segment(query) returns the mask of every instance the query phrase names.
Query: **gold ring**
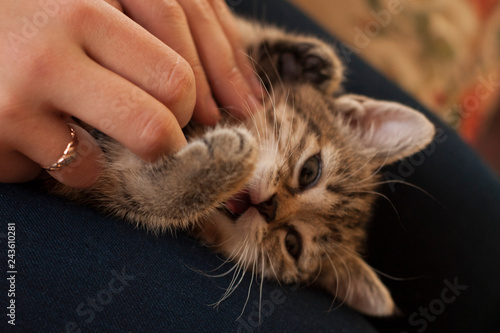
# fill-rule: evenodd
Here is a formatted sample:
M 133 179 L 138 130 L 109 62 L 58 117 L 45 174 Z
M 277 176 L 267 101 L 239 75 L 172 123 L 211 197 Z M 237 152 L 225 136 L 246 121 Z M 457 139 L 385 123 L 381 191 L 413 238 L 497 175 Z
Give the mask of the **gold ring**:
M 43 168 L 47 171 L 59 171 L 62 167 L 67 165 L 71 163 L 77 156 L 78 139 L 75 131 L 69 124 L 68 126 L 70 130 L 71 139 L 63 153 L 61 157 L 53 164 L 49 166 Z

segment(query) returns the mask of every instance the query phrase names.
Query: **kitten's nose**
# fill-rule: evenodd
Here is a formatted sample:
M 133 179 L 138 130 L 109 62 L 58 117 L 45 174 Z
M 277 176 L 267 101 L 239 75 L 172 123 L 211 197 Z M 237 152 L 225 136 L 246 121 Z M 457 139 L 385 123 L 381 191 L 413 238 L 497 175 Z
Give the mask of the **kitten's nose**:
M 274 221 L 276 217 L 276 212 L 278 205 L 278 200 L 276 195 L 273 195 L 270 199 L 264 202 L 258 203 L 260 204 L 255 205 L 256 208 L 259 212 L 266 220 L 268 223 Z

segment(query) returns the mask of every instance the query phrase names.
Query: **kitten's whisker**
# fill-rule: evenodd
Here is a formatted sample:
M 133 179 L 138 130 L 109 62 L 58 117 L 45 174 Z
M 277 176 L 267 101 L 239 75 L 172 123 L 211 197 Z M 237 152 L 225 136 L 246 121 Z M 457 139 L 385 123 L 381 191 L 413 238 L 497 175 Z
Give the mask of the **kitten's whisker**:
M 327 258 L 329 261 L 334 272 L 335 276 L 336 285 L 335 288 L 336 288 L 334 298 L 330 307 L 329 310 L 330 312 L 332 309 L 333 305 L 337 299 L 338 295 L 339 287 L 339 275 L 337 270 L 331 258 L 329 253 L 326 253 Z
M 219 270 L 227 264 L 231 264 L 232 262 L 236 257 L 237 256 L 233 254 L 239 251 L 240 248 L 241 250 L 241 245 L 240 247 L 233 250 L 231 254 L 225 259 L 223 259 L 218 256 L 217 257 L 222 260 L 222 264 L 221 264 L 217 267 L 211 270 L 205 271 L 190 267 L 189 265 L 184 265 L 193 271 L 201 275 L 212 278 L 217 278 L 222 277 L 227 275 L 235 269 L 238 266 L 233 264 L 232 266 L 227 272 L 215 275 L 213 274 L 208 274 L 215 272 Z M 207 245 L 208 247 L 217 248 L 231 241 L 235 237 L 232 237 L 227 240 L 223 242 L 218 245 Z M 245 243 L 248 238 L 248 235 L 247 235 L 244 241 Z
M 243 308 L 240 314 L 236 320 L 237 321 L 241 318 L 245 310 L 249 300 L 251 293 L 252 286 L 255 275 L 255 266 L 257 261 L 255 260 L 253 260 L 253 255 L 252 256 L 251 258 L 253 262 L 252 265 L 251 278 L 248 289 L 246 300 L 244 304 Z M 256 257 L 257 253 L 257 250 L 255 250 L 254 253 L 253 253 Z M 259 314 L 259 323 L 260 321 L 260 312 Z M 249 263 L 246 267 L 247 270 L 249 265 Z M 238 285 L 239 287 L 239 282 Z
M 398 220 L 401 222 L 399 214 L 395 206 L 389 198 L 385 195 L 381 193 L 374 191 L 351 191 L 351 193 L 366 193 L 376 195 L 381 197 L 388 201 L 389 203 L 392 207 L 397 216 Z
M 222 296 L 220 300 L 216 303 L 218 305 L 224 300 L 234 291 L 233 287 L 236 283 L 239 277 L 243 270 L 243 274 L 244 276 L 244 272 L 243 269 L 239 263 L 238 263 L 236 264 L 235 265 L 236 269 L 235 269 L 230 283 L 225 292 Z
M 361 257 L 362 255 L 353 249 L 349 248 L 343 244 L 341 243 L 336 243 L 332 244 L 334 247 L 342 251 L 346 252 L 351 255 L 353 256 L 357 256 Z
M 418 190 L 432 199 L 443 206 L 440 201 L 428 192 L 421 187 L 418 186 L 408 182 L 407 181 L 399 180 L 393 179 L 395 180 L 387 180 L 368 184 L 357 186 L 355 187 L 361 187 L 376 186 L 380 185 L 396 183 L 406 185 L 415 189 Z M 348 189 L 350 188 L 345 188 Z
M 234 270 L 235 270 L 237 266 L 236 265 L 232 265 L 234 266 L 224 273 L 218 274 L 209 274 L 201 270 L 192 268 L 188 266 L 186 266 L 195 272 L 203 276 L 211 278 L 218 278 L 226 276 Z M 220 269 L 222 266 L 222 265 L 218 267 L 213 271 Z M 226 263 L 222 264 L 225 265 Z
M 347 274 L 347 289 L 345 293 L 345 297 L 337 307 L 333 308 L 332 307 L 334 303 L 333 301 L 329 311 L 339 309 L 342 305 L 346 303 L 347 298 L 348 298 L 352 291 L 351 286 L 351 274 L 348 266 L 343 258 L 341 257 L 334 249 L 332 254 L 334 254 L 339 259 L 344 267 Z M 336 289 L 336 295 L 334 300 L 334 302 L 337 297 L 340 283 L 339 276 L 336 271 L 337 280 Z M 328 256 L 328 257 L 331 261 L 331 257 Z
M 274 275 L 276 280 L 281 287 L 283 287 L 279 278 L 278 277 L 277 273 L 276 272 L 273 264 L 268 252 L 266 250 L 266 254 L 268 258 L 269 266 L 270 266 L 272 271 Z
M 224 107 L 220 107 L 218 108 L 220 112 L 224 112 L 226 114 L 236 122 L 243 126 L 244 122 L 244 121 L 240 119 L 233 115 L 231 111 Z
M 224 245 L 232 241 L 237 237 L 234 235 L 233 235 L 227 239 L 219 243 L 209 244 L 204 245 L 206 246 L 206 247 L 215 249 L 220 248 Z M 232 259 L 229 255 L 227 259 L 225 259 L 219 258 L 225 262 L 223 264 L 230 262 Z M 235 249 L 231 252 L 234 253 Z
M 233 276 L 230 285 L 227 287 L 225 292 L 218 301 L 212 304 L 209 304 L 209 306 L 212 306 L 216 308 L 226 299 L 233 293 L 236 287 L 233 288 L 234 284 L 235 286 L 236 281 L 242 272 L 243 271 L 242 277 L 243 275 L 244 277 L 245 273 L 240 264 L 236 264 L 235 267 L 238 267 L 237 268 L 233 274 Z
M 384 163 L 379 166 L 374 172 L 367 177 L 358 181 L 356 184 L 359 184 L 369 180 L 377 176 L 384 165 L 385 164 L 385 160 Z M 374 154 L 372 158 L 374 158 L 375 155 Z M 386 159 L 387 161 L 387 156 Z
M 376 273 L 389 279 L 396 281 L 411 281 L 418 280 L 426 278 L 429 278 L 429 276 L 423 276 L 425 275 L 419 276 L 417 276 L 409 278 L 405 278 L 395 277 L 370 266 Z
M 233 278 L 231 282 L 226 291 L 219 301 L 215 303 L 216 305 L 217 306 L 230 296 L 238 287 L 241 283 L 249 266 L 248 262 L 242 261 L 246 264 L 242 265 L 241 265 L 239 261 L 236 265 L 238 267 L 234 274 L 233 273 Z M 249 249 L 248 243 L 245 243 L 245 251 L 244 249 L 245 257 Z M 241 276 L 238 281 L 238 277 L 241 275 Z M 252 279 L 253 281 L 253 277 L 252 275 Z
M 365 168 L 373 159 L 376 155 L 377 154 L 373 154 L 365 163 L 361 165 L 361 167 L 349 175 L 338 182 L 337 184 L 340 184 L 348 180 L 354 176 L 359 172 Z M 347 172 L 348 167 L 347 167 L 343 170 L 346 170 Z
M 259 293 L 260 291 L 259 298 L 259 323 L 261 322 L 262 304 L 263 285 L 264 283 L 264 263 L 263 246 L 261 243 L 261 279 L 260 288 Z
M 257 66 L 266 77 L 266 81 L 272 90 L 273 86 L 270 78 L 268 74 L 264 71 L 263 67 L 259 64 L 257 60 L 255 60 L 252 56 L 248 55 L 246 55 L 248 59 L 249 59 L 253 66 L 252 70 L 257 77 L 261 84 L 261 85 L 265 90 L 268 94 L 269 97 L 271 97 L 268 92 L 265 82 L 258 73 Z M 263 100 L 264 102 L 264 96 L 262 93 Z
M 282 162 L 278 167 L 279 172 L 286 173 L 288 172 L 291 167 L 290 165 L 287 165 L 288 159 L 297 151 L 299 147 L 297 146 L 293 147 L 293 149 L 290 149 L 291 145 L 291 141 L 292 135 L 293 124 L 295 120 L 295 108 L 296 107 L 292 106 L 291 121 L 290 120 L 289 132 L 287 137 L 287 141 L 285 145 L 285 150 L 283 154 L 283 157 Z M 285 113 L 283 113 L 283 118 L 285 117 Z M 284 119 L 282 119 L 282 123 L 284 123 Z
M 239 93 L 237 88 L 234 82 L 232 82 L 233 88 L 234 86 L 234 91 L 236 91 L 237 95 L 244 101 L 245 109 L 241 111 L 245 111 L 245 118 L 250 116 L 254 113 L 251 110 L 253 109 L 249 104 L 246 98 Z M 253 105 L 254 109 L 257 105 Z
M 240 244 L 240 246 L 233 250 L 228 256 L 228 260 L 232 261 L 236 259 L 237 259 L 238 255 L 243 252 L 245 247 L 248 242 L 249 235 L 247 234 L 245 238 Z M 230 238 L 233 239 L 234 237 Z
M 316 276 L 312 280 L 308 282 L 306 286 L 310 286 L 314 284 L 321 274 L 322 270 L 323 263 L 322 263 L 323 261 L 319 255 L 317 258 L 319 263 L 319 267 L 318 267 Z
M 257 76 L 261 83 L 261 85 L 269 98 L 268 100 L 271 104 L 271 110 L 275 110 L 275 92 L 270 78 L 268 74 L 264 71 L 262 67 L 256 60 L 249 56 L 253 64 L 260 67 L 262 73 L 265 75 L 268 85 L 265 84 L 264 81 L 260 75 Z M 265 99 L 264 92 L 262 92 L 262 104 L 265 105 Z M 259 136 L 260 140 L 259 141 L 261 144 L 265 144 L 265 141 Z M 256 129 L 260 128 L 258 127 L 256 122 L 254 122 Z M 258 71 L 254 68 L 254 72 L 258 75 Z M 260 126 L 264 129 L 267 129 L 267 126 Z M 268 121 L 266 117 L 263 117 L 264 121 Z M 262 123 L 261 123 L 261 125 L 267 125 Z M 261 134 L 267 134 L 266 132 Z M 265 51 L 268 53 L 268 50 Z
M 277 122 L 277 118 L 276 109 L 274 109 L 273 116 L 274 121 L 273 122 L 273 133 L 268 137 L 277 138 L 273 141 L 274 145 L 274 156 L 279 156 L 278 154 L 281 136 L 281 132 L 282 131 L 278 132 Z M 286 105 L 285 103 L 285 107 L 286 109 Z M 281 125 L 280 128 L 282 125 L 281 123 Z
M 264 46 L 264 50 L 267 56 L 270 61 L 269 61 L 271 64 L 273 72 L 275 73 L 281 87 L 282 88 L 284 88 L 284 83 L 279 72 L 274 63 L 274 61 L 272 61 L 272 57 L 268 50 L 267 45 L 262 45 Z M 269 85 L 272 86 L 272 84 Z
M 286 163 L 286 159 L 293 155 L 289 153 L 291 145 L 292 131 L 295 118 L 295 102 L 293 98 L 292 100 L 293 104 L 292 106 L 291 113 L 291 117 L 288 134 L 287 137 L 287 142 L 284 144 L 285 148 L 283 155 L 285 158 L 283 159 L 283 163 Z M 281 122 L 281 126 L 280 131 L 282 131 L 282 128 L 285 122 L 285 120 L 286 112 L 283 112 Z M 285 106 L 286 107 L 288 107 L 288 100 L 290 96 L 290 91 L 288 90 L 286 95 Z M 299 147 L 295 147 L 296 150 Z
M 281 143 L 281 139 L 283 131 L 282 131 L 284 123 L 284 119 L 288 106 L 289 91 L 287 91 L 284 104 L 284 109 L 281 116 L 280 123 L 280 127 L 278 132 L 277 123 L 277 118 L 276 111 L 275 109 L 274 116 L 274 128 L 275 134 L 278 134 L 276 139 L 275 156 L 279 155 L 278 154 L 279 144 Z
M 217 306 L 231 295 L 238 286 L 243 278 L 246 270 L 248 266 L 243 267 L 237 259 L 234 267 L 236 268 L 229 286 L 226 289 L 226 291 L 221 298 L 216 304 Z M 244 258 L 249 249 L 248 239 L 249 235 L 247 234 L 246 238 L 242 243 L 240 247 L 239 247 L 229 255 L 230 260 L 235 260 L 240 253 Z M 237 284 L 236 282 L 241 273 L 242 271 L 243 273 L 241 276 L 240 280 Z

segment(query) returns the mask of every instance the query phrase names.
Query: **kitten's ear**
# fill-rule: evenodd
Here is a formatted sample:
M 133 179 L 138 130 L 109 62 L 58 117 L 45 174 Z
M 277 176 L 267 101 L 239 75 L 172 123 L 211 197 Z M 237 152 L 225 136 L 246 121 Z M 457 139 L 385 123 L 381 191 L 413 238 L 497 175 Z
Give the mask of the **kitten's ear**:
M 389 164 L 398 160 L 416 153 L 430 143 L 435 133 L 435 128 L 429 120 L 419 112 L 396 102 L 380 101 L 357 95 L 345 95 L 336 99 L 335 104 L 336 111 L 341 115 L 348 131 L 347 135 L 354 136 L 352 141 L 358 151 L 376 159 L 382 164 Z
M 398 311 L 388 290 L 383 284 L 371 267 L 366 264 L 362 259 L 352 256 L 336 260 L 325 260 L 323 264 L 323 269 L 316 283 L 344 302 L 352 308 L 364 314 L 375 316 L 388 316 L 393 315 Z

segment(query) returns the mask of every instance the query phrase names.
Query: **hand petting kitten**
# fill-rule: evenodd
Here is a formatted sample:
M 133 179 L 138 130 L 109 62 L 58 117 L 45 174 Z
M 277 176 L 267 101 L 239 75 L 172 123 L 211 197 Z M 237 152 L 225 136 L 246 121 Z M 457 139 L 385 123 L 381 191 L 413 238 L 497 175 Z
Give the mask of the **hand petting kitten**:
M 187 144 L 181 129 L 192 119 L 204 125 L 214 125 L 221 118 L 216 101 L 235 116 L 242 117 L 259 104 L 260 86 L 245 55 L 234 21 L 224 1 L 154 1 L 150 0 L 64 1 L 1 0 L 0 35 L 0 127 L 0 182 L 19 182 L 31 180 L 38 176 L 43 168 L 54 170 L 63 164 L 67 172 L 50 171 L 51 176 L 71 187 L 89 187 L 95 182 L 102 171 L 102 152 L 95 140 L 82 128 L 74 124 L 75 117 L 115 139 L 145 161 L 151 161 L 166 153 L 173 153 Z M 73 139 L 68 128 L 70 122 L 77 139 Z
M 375 316 L 393 315 L 397 310 L 391 295 L 374 270 L 363 259 L 363 246 L 366 242 L 366 226 L 370 222 L 372 210 L 378 196 L 377 186 L 382 183 L 379 172 L 382 167 L 422 150 L 434 138 L 434 126 L 419 112 L 397 103 L 342 93 L 340 87 L 343 76 L 343 66 L 333 48 L 316 38 L 287 33 L 276 28 L 238 19 L 236 23 L 244 46 L 263 84 L 263 112 L 252 113 L 244 120 L 224 112 L 218 126 L 208 127 L 192 121 L 184 130 L 189 143 L 176 153 L 164 155 L 152 163 L 147 163 L 118 141 L 97 130 L 90 131 L 105 153 L 102 175 L 89 190 L 79 190 L 54 182 L 47 184 L 50 191 L 81 203 L 87 203 L 103 211 L 155 232 L 185 230 L 235 263 L 233 281 L 221 301 L 229 295 L 244 272 L 249 271 L 258 281 L 267 278 L 289 283 L 317 284 L 338 299 L 360 312 Z

